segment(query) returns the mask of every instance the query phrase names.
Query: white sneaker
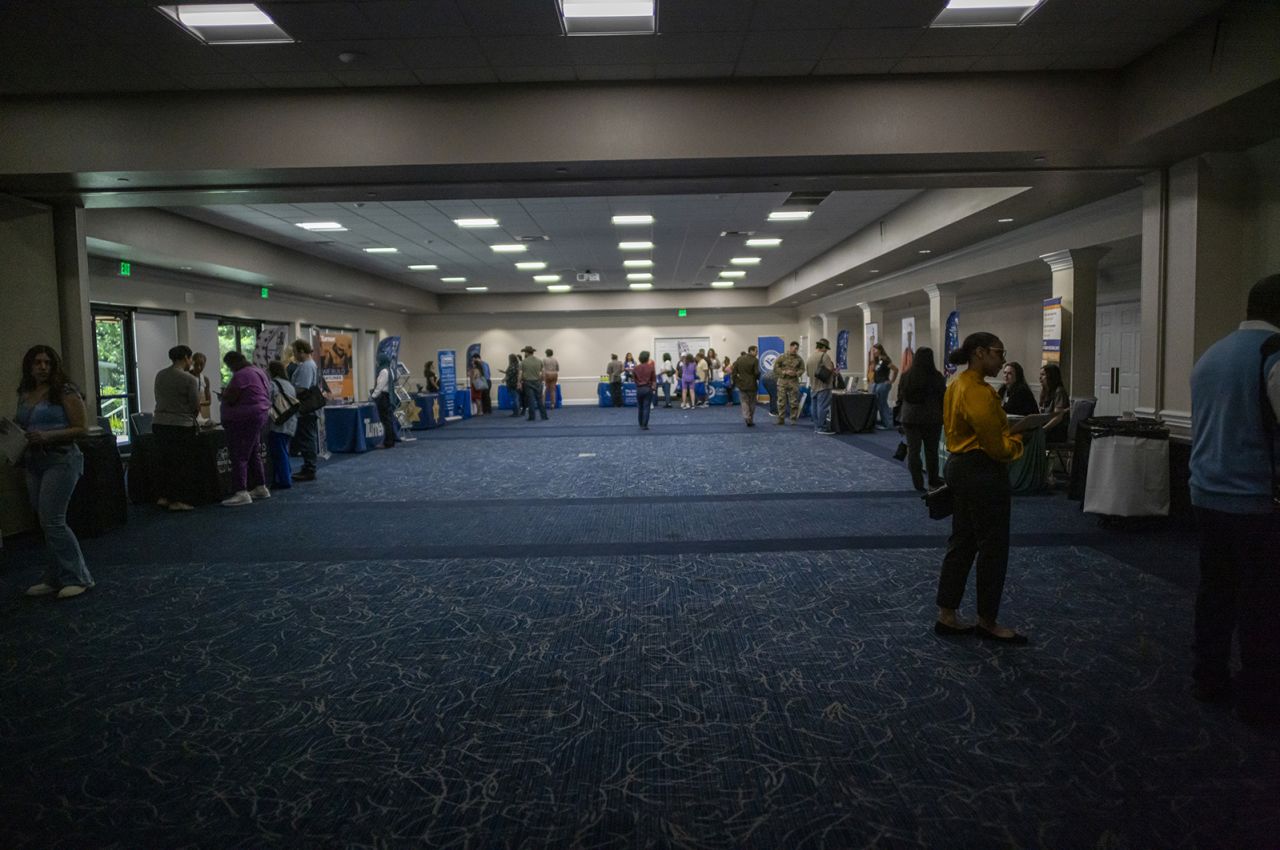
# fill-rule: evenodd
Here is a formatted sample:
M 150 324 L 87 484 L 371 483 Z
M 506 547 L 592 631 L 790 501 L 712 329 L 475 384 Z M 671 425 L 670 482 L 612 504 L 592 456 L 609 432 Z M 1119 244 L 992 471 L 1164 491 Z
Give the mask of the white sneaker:
M 232 496 L 222 501 L 221 505 L 228 506 L 238 506 L 251 504 L 253 500 L 249 492 L 243 490 L 236 493 Z
M 34 597 L 47 595 L 55 593 L 58 589 L 56 587 L 43 583 L 39 583 L 30 587 L 25 591 L 25 595 Z
M 57 594 L 57 599 L 65 599 L 77 596 L 85 592 L 88 588 L 78 585 L 66 585 Z
M 168 503 L 168 510 L 172 512 L 190 511 L 195 509 L 192 505 L 177 501 Z
M 265 500 L 271 498 L 271 494 L 268 488 L 264 485 L 260 485 L 249 492 L 250 497 L 255 501 Z
M 164 508 L 170 506 L 170 501 L 166 498 L 162 497 L 156 500 L 156 506 Z

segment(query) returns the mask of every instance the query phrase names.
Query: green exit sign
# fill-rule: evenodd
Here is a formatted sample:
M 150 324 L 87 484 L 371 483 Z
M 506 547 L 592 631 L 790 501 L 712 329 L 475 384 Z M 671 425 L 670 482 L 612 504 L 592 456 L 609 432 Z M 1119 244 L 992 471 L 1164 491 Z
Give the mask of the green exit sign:
M 680 308 L 677 313 L 678 317 L 687 317 L 687 309 Z
M 131 276 L 131 262 L 121 261 L 119 263 L 119 276 Z
M 260 294 L 262 299 L 269 299 L 269 287 L 261 287 Z

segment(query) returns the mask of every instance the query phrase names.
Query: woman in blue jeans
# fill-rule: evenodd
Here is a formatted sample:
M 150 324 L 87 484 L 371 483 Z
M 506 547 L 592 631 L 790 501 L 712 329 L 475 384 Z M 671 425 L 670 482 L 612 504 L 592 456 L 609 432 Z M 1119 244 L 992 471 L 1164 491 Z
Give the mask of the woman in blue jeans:
M 880 343 L 876 343 L 873 347 L 873 354 L 872 361 L 874 382 L 873 387 L 880 423 L 877 427 L 880 430 L 889 430 L 894 427 L 893 414 L 888 401 L 893 384 L 897 380 L 899 371 Z
M 76 536 L 66 524 L 66 514 L 71 497 L 83 470 L 83 457 L 74 440 L 85 434 L 86 413 L 83 400 L 62 370 L 59 355 L 49 346 L 36 345 L 23 358 L 16 422 L 26 431 L 27 447 L 20 462 L 24 469 L 30 502 L 37 515 L 53 559 L 45 568 L 41 581 L 26 590 L 28 597 L 56 594 L 59 599 L 75 598 L 94 585 Z

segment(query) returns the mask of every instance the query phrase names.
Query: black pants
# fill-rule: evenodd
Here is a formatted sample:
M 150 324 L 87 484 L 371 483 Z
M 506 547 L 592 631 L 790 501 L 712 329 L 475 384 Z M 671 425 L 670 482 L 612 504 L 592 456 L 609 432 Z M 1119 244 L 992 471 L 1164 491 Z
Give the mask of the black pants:
M 525 408 L 527 412 L 528 421 L 534 421 L 535 408 L 543 421 L 548 419 L 542 389 L 541 382 L 526 381 L 523 390 Z
M 1196 507 L 1195 514 L 1200 544 L 1200 579 L 1195 608 L 1195 681 L 1210 689 L 1227 686 L 1233 634 L 1237 634 L 1240 650 L 1241 670 L 1236 682 L 1237 703 L 1242 712 L 1274 719 L 1280 718 L 1280 570 L 1276 569 L 1280 547 L 1280 510 L 1262 514 L 1233 514 Z
M 617 407 L 623 406 L 623 387 L 621 382 L 614 381 L 610 383 L 610 390 L 612 402 L 612 406 Z
M 318 452 L 318 414 L 312 413 L 297 416 L 297 427 L 292 442 L 292 447 L 303 458 L 303 465 L 300 472 L 314 474 L 316 470 L 316 460 Z
M 936 601 L 940 608 L 957 609 L 962 599 L 970 570 L 976 554 L 977 613 L 982 618 L 995 622 L 999 610 L 1007 568 L 1011 509 L 1011 493 L 1007 468 L 979 450 L 951 456 L 946 466 L 946 481 L 954 493 L 953 527 L 943 562 Z
M 480 395 L 481 412 L 486 415 L 491 414 L 492 412 L 492 404 L 491 389 L 487 389 Z
M 921 461 L 921 447 L 924 451 L 924 471 L 927 471 L 928 482 L 931 487 L 937 486 L 940 482 L 938 471 L 938 452 L 943 425 L 921 425 L 904 423 L 902 427 L 908 445 L 907 463 L 915 490 L 924 490 L 924 480 Z
M 396 432 L 396 426 L 389 395 L 384 392 L 375 397 L 375 403 L 379 418 L 384 431 L 383 446 L 387 448 L 393 447 L 397 441 Z
M 156 497 L 193 505 L 196 499 L 191 472 L 197 451 L 196 442 L 198 432 L 195 426 L 153 425 L 152 430 L 155 440 L 159 463 L 156 492 Z

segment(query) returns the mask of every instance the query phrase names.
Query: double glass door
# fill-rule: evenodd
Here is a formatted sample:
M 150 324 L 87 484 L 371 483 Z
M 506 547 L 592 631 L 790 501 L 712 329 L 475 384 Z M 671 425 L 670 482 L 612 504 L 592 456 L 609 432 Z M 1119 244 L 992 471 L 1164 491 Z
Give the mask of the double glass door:
M 120 445 L 130 443 L 132 435 L 131 415 L 138 412 L 137 371 L 132 316 L 128 310 L 93 308 L 93 317 L 98 417 L 106 420 Z

